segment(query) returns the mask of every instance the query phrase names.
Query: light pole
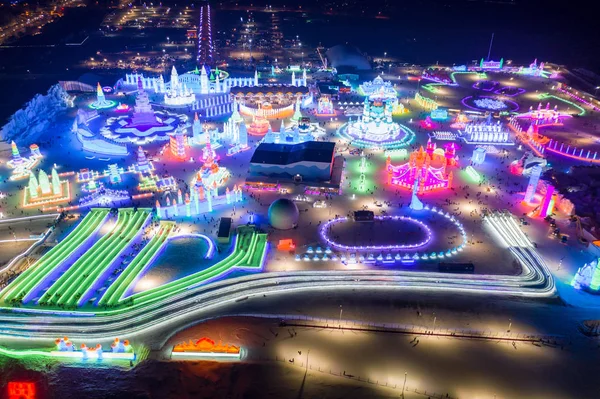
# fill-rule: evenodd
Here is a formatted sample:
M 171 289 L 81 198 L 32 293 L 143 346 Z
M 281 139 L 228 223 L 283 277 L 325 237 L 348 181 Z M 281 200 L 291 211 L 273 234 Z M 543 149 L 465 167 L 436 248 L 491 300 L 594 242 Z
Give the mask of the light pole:
M 309 366 L 308 365 L 308 361 L 310 350 L 311 349 L 308 349 L 307 354 L 306 368 L 308 371 Z
M 598 89 L 600 89 L 600 86 L 596 86 L 598 87 L 595 87 L 595 92 L 594 96 L 596 97 Z
M 403 385 L 401 398 L 404 399 L 405 397 L 405 393 L 404 395 L 405 389 L 407 378 L 407 372 L 405 372 L 405 376 Z
M 434 314 L 433 326 L 433 330 L 435 330 L 435 325 L 437 317 L 435 316 L 435 312 Z
M 341 327 L 341 321 L 343 309 L 341 304 L 340 306 L 339 322 L 340 329 Z
M 252 39 L 249 39 L 249 52 L 250 62 L 252 58 L 251 45 L 252 47 Z
M 509 322 L 507 332 L 510 333 L 512 324 L 511 319 L 509 319 Z

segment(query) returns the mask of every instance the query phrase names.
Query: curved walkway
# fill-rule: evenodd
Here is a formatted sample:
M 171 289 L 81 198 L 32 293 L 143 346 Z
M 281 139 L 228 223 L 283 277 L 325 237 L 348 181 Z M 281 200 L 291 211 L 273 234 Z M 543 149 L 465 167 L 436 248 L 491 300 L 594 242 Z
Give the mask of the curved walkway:
M 225 304 L 245 299 L 252 296 L 282 294 L 295 291 L 318 290 L 362 290 L 462 292 L 490 295 L 505 295 L 534 298 L 553 297 L 556 291 L 554 281 L 547 267 L 511 214 L 496 213 L 485 216 L 485 220 L 506 244 L 522 265 L 524 273 L 518 276 L 478 275 L 460 275 L 456 274 L 380 270 L 374 271 L 321 271 L 266 273 L 219 281 L 208 285 L 197 286 L 172 296 L 161 298 L 157 301 L 119 311 L 98 312 L 94 315 L 80 312 L 47 312 L 24 309 L 15 309 L 11 312 L 0 313 L 0 336 L 50 338 L 66 334 L 74 338 L 101 339 L 111 336 L 133 336 L 167 324 L 175 326 L 191 316 L 198 317 Z

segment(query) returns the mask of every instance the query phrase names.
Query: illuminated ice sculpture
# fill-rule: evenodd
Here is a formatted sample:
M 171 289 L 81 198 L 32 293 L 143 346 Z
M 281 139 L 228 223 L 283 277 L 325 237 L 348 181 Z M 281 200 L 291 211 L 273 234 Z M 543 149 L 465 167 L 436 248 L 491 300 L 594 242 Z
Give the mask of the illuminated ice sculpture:
M 49 205 L 68 201 L 71 199 L 69 182 L 67 180 L 61 181 L 57 172 L 53 167 L 51 174 L 51 178 L 45 171 L 40 170 L 37 178 L 33 173 L 30 173 L 28 185 L 23 190 L 23 202 L 22 206 L 25 208 Z
M 133 114 L 130 116 L 125 115 L 117 117 L 109 117 L 106 122 L 105 126 L 101 128 L 100 133 L 110 141 L 113 141 L 118 143 L 129 142 L 139 145 L 143 145 L 155 141 L 166 141 L 170 138 L 169 134 L 175 131 L 178 126 L 187 123 L 187 116 L 183 114 L 175 114 L 163 111 L 153 111 L 148 94 L 143 87 L 141 81 L 138 81 L 138 94 L 136 98 Z
M 588 288 L 594 291 L 598 291 L 600 287 L 600 258 L 598 258 L 589 263 L 586 263 L 581 267 L 578 270 L 571 283 L 572 286 L 576 289 Z
M 155 205 L 157 212 L 157 217 L 161 219 L 166 219 L 174 217 L 185 216 L 189 217 L 205 213 L 212 212 L 215 206 L 229 205 L 243 201 L 243 195 L 241 186 L 235 185 L 231 191 L 227 187 L 225 195 L 219 195 L 216 189 L 206 189 L 201 185 L 191 185 L 188 192 L 183 196 L 180 189 L 177 195 L 172 201 L 169 196 L 163 205 L 157 200 Z
M 484 163 L 487 151 L 486 148 L 482 147 L 478 147 L 473 150 L 472 158 L 471 159 L 472 163 L 476 165 L 480 165 Z
M 530 122 L 538 126 L 559 125 L 563 124 L 564 119 L 573 117 L 572 115 L 558 111 L 558 107 L 556 104 L 551 110 L 549 101 L 544 108 L 540 102 L 535 110 L 531 105 L 528 112 L 519 114 L 514 117 L 520 119 L 529 119 Z
M 186 148 L 188 144 L 187 139 L 186 130 L 184 126 L 180 125 L 176 129 L 174 134 L 170 136 L 170 150 L 173 156 L 178 159 L 182 160 L 186 158 Z
M 7 166 L 13 170 L 9 180 L 16 180 L 28 178 L 31 172 L 31 171 L 41 160 L 42 156 L 37 145 L 33 144 L 30 146 L 31 154 L 30 158 L 21 156 L 20 152 L 15 142 L 11 141 L 11 159 L 7 162 Z
M 551 185 L 546 185 L 546 192 L 542 201 L 539 212 L 539 216 L 544 218 L 551 215 L 554 209 L 555 200 L 555 187 Z
M 542 77 L 546 78 L 551 74 L 543 70 L 545 66 L 543 62 L 538 63 L 536 58 L 528 67 L 520 67 L 516 73 L 520 74 L 537 77 Z
M 447 109 L 441 108 L 436 108 L 438 109 L 433 109 L 430 114 L 430 118 L 434 120 L 446 120 L 448 117 L 448 113 Z
M 504 64 L 504 59 L 502 58 L 498 61 L 488 60 L 484 61 L 483 57 L 480 61 L 479 66 L 480 69 L 489 70 L 500 70 L 503 68 Z
M 196 101 L 196 97 L 192 90 L 187 87 L 185 83 L 181 83 L 179 80 L 179 76 L 174 65 L 171 72 L 171 78 L 168 89 L 164 96 L 164 100 L 165 104 L 173 106 L 181 106 L 190 104 Z
M 418 210 L 423 210 L 424 206 L 422 202 L 418 197 L 417 193 L 419 188 L 419 179 L 417 178 L 414 183 L 412 193 L 411 202 L 409 207 L 410 209 L 420 211 Z
M 297 144 L 309 141 L 316 141 L 319 137 L 323 137 L 325 134 L 325 130 L 317 123 L 311 123 L 309 117 L 304 117 L 296 124 L 292 124 L 286 127 L 284 121 L 282 120 L 279 130 L 275 131 L 270 130 L 265 136 L 263 140 L 264 143 L 289 144 Z
M 393 87 L 390 81 L 384 81 L 382 77 L 378 75 L 371 81 L 367 81 L 360 85 L 360 90 L 367 96 L 380 92 L 382 90 L 391 97 L 396 97 L 397 95 L 396 91 Z
M 325 95 L 323 95 L 318 99 L 317 110 L 316 114 L 319 116 L 336 116 L 333 104 L 330 97 Z
M 264 117 L 259 115 L 255 115 L 251 123 L 247 128 L 248 134 L 255 136 L 262 136 L 266 135 L 270 130 L 271 132 L 271 127 L 269 121 Z
M 205 153 L 206 157 L 200 169 L 196 174 L 192 183 L 196 188 L 203 187 L 205 191 L 214 190 L 214 197 L 218 193 L 217 188 L 224 185 L 230 176 L 230 172 L 226 168 L 219 166 L 215 158 L 214 153 L 211 149 L 210 145 L 207 144 Z
M 455 165 L 455 158 L 451 156 L 454 152 L 453 147 L 444 150 L 429 143 L 427 152 L 422 146 L 411 154 L 407 163 L 402 165 L 397 166 L 391 165 L 391 158 L 388 156 L 386 163 L 386 169 L 388 176 L 388 184 L 396 185 L 413 191 L 416 180 L 418 180 L 418 193 L 422 194 L 426 192 L 442 189 L 449 189 L 452 185 L 453 175 L 452 171 L 448 172 L 447 167 Z
M 538 164 L 533 167 L 531 173 L 529 181 L 524 198 L 524 203 L 531 204 L 534 198 L 537 188 L 542 171 L 542 166 Z
M 428 110 L 434 110 L 438 108 L 439 106 L 437 102 L 432 99 L 422 96 L 418 91 L 415 95 L 415 99 L 418 104 L 424 108 Z
M 473 122 L 466 124 L 464 130 L 459 132 L 464 141 L 469 144 L 483 144 L 506 145 L 514 145 L 514 143 L 511 139 L 509 130 L 504 127 L 499 121 L 495 123 L 492 122 L 491 115 L 489 115 L 484 122 Z
M 96 95 L 96 101 L 95 101 L 89 105 L 90 108 L 95 109 L 105 109 L 113 107 L 118 104 L 114 101 L 110 100 L 106 100 L 104 92 L 102 88 L 98 82 L 97 86 Z
M 192 145 L 201 145 L 206 143 L 208 134 L 204 128 L 203 128 L 198 116 L 197 111 L 194 115 L 194 120 L 192 124 L 192 137 L 190 141 Z
M 363 108 L 363 115 L 356 121 L 349 121 L 346 127 L 346 131 L 350 136 L 358 138 L 376 146 L 382 143 L 404 139 L 404 134 L 399 124 L 392 121 L 393 102 L 383 99 L 377 99 L 373 100 L 365 97 Z

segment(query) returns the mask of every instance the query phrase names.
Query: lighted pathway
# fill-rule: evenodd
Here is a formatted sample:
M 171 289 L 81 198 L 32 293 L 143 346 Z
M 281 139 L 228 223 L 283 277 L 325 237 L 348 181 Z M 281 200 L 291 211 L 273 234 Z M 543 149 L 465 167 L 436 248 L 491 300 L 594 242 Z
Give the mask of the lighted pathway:
M 531 243 L 521 231 L 512 215 L 492 214 L 485 219 L 507 243 L 513 253 L 521 263 L 525 271 L 519 276 L 465 275 L 452 275 L 440 273 L 389 271 L 349 271 L 345 274 L 334 271 L 289 272 L 285 273 L 266 273 L 225 280 L 203 285 L 136 306 L 123 310 L 89 313 L 75 311 L 46 313 L 41 310 L 24 310 L 16 314 L 0 313 L 0 336 L 51 338 L 66 334 L 73 338 L 100 339 L 110 336 L 132 336 L 138 333 L 147 333 L 152 329 L 166 324 L 176 326 L 192 313 L 199 316 L 223 305 L 253 296 L 271 295 L 314 290 L 365 290 L 453 292 L 505 295 L 534 298 L 552 297 L 555 293 L 554 281 L 541 258 L 537 254 Z

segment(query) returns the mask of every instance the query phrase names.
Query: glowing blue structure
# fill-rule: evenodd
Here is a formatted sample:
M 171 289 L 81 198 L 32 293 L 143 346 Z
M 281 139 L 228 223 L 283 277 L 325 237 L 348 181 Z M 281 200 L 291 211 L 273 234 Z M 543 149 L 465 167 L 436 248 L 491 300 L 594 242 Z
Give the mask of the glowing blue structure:
M 419 179 L 417 178 L 414 183 L 412 193 L 411 202 L 409 207 L 413 210 L 423 210 L 424 206 L 422 202 L 418 197 L 417 194 L 419 187 Z
M 432 110 L 430 114 L 430 118 L 433 120 L 444 120 L 448 118 L 448 112 L 446 109 L 442 108 L 439 108 Z
M 524 202 L 528 203 L 532 202 L 537 189 L 537 184 L 538 186 L 540 176 L 542 172 L 542 165 L 535 165 L 532 169 L 530 178 L 524 198 Z
M 471 159 L 472 163 L 476 165 L 480 165 L 484 163 L 487 151 L 484 147 L 476 147 L 478 148 L 474 149 L 473 154 Z

